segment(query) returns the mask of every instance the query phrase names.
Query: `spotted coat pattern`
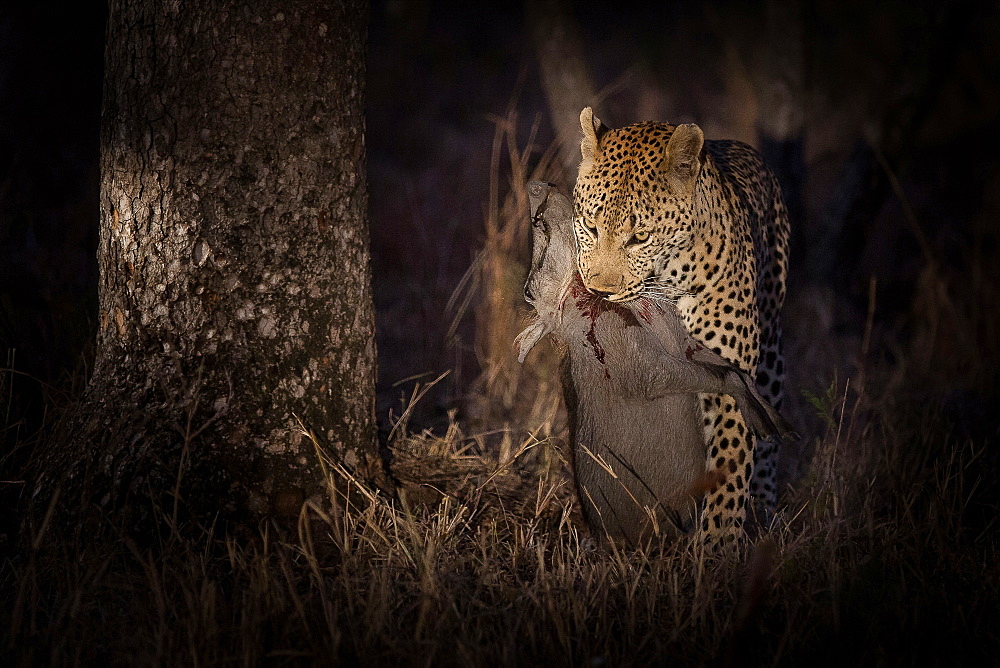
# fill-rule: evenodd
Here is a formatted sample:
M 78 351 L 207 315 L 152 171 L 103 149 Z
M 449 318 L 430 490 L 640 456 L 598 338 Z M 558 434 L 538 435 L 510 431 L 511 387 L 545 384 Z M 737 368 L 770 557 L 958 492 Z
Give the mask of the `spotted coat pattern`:
M 790 224 L 777 182 L 754 149 L 737 141 L 705 141 L 698 126 L 648 122 L 613 130 L 606 129 L 588 108 L 581 114 L 583 159 L 574 193 L 574 221 L 580 273 L 587 288 L 614 303 L 642 296 L 675 303 L 692 337 L 754 376 L 759 390 L 776 408 L 780 408 L 784 375 L 781 342 L 780 310 L 784 300 Z M 741 534 L 751 497 L 758 516 L 772 512 L 776 504 L 777 443 L 756 440 L 729 395 L 700 395 L 705 429 L 707 472 L 716 472 L 702 506 L 701 527 L 706 536 L 726 541 Z

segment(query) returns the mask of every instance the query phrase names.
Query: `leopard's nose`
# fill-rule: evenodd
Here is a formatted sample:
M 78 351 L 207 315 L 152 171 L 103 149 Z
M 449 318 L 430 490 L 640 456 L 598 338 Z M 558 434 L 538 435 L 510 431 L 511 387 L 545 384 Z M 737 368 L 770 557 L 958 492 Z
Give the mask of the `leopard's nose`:
M 624 284 L 624 277 L 618 272 L 603 270 L 605 271 L 596 271 L 588 277 L 584 279 L 584 283 L 589 292 L 600 297 L 605 298 L 620 292 Z

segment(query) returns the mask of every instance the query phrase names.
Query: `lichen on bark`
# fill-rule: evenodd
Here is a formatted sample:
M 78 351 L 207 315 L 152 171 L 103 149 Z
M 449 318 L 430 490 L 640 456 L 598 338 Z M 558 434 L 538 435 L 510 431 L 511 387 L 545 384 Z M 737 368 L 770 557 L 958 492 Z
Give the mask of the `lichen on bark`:
M 193 4 L 123 0 L 112 3 L 109 18 L 101 144 L 100 305 L 97 360 L 87 393 L 60 446 L 45 454 L 37 495 L 46 497 L 59 485 L 99 505 L 122 508 L 142 497 L 151 513 L 179 495 L 187 512 L 253 517 L 297 511 L 301 500 L 323 493 L 323 481 L 313 440 L 302 435 L 305 426 L 333 458 L 352 463 L 361 476 L 379 476 L 374 417 L 375 349 L 368 234 L 364 128 L 364 65 L 367 4 L 300 0 L 249 3 L 215 0 Z

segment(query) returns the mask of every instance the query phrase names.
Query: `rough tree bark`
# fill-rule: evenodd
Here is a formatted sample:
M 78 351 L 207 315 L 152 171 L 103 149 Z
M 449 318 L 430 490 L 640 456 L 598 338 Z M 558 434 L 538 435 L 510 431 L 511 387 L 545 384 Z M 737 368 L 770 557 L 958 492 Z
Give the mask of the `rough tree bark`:
M 84 402 L 67 438 L 45 457 L 37 495 L 48 496 L 59 487 L 68 503 L 124 509 L 138 521 L 180 505 L 187 516 L 246 518 L 297 513 L 303 500 L 322 493 L 323 480 L 315 446 L 300 429 L 300 421 L 333 456 L 367 477 L 379 473 L 374 416 L 375 347 L 370 271 L 364 129 L 364 69 L 367 5 L 364 1 L 267 0 L 251 3 L 223 0 L 188 3 L 166 0 L 116 0 L 110 4 L 101 144 L 100 305 L 97 360 Z

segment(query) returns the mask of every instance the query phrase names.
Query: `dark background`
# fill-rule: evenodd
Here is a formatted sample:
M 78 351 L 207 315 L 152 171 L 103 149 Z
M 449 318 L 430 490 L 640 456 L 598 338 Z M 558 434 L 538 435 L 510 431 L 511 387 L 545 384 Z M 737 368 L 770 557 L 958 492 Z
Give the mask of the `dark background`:
M 600 107 L 611 128 L 649 119 L 700 123 L 709 138 L 738 138 L 760 147 L 779 170 L 795 213 L 788 319 L 794 382 L 805 387 L 824 387 L 834 371 L 855 369 L 871 308 L 871 347 L 878 358 L 923 364 L 925 389 L 952 394 L 981 413 L 996 379 L 995 286 L 1000 179 L 994 148 L 1000 117 L 1000 14 L 995 3 L 827 2 L 798 4 L 801 52 L 803 133 L 792 142 L 768 143 L 747 82 L 788 46 L 767 29 L 767 11 L 782 12 L 783 3 L 656 3 L 655 7 L 579 4 L 574 7 L 595 88 L 608 91 Z M 553 137 L 521 5 L 473 5 L 375 0 L 371 5 L 367 126 L 372 247 L 379 340 L 379 420 L 398 399 L 397 380 L 475 363 L 469 347 L 448 348 L 444 305 L 482 244 L 495 117 L 515 111 L 525 139 L 536 121 L 538 155 Z M 0 361 L 28 375 L 14 379 L 20 409 L 41 411 L 45 386 L 77 386 L 85 376 L 95 327 L 99 125 L 105 10 L 102 3 L 23 3 L 0 12 L 0 350 L 13 349 L 14 358 Z M 432 412 L 448 407 L 473 373 L 467 372 L 432 402 Z

